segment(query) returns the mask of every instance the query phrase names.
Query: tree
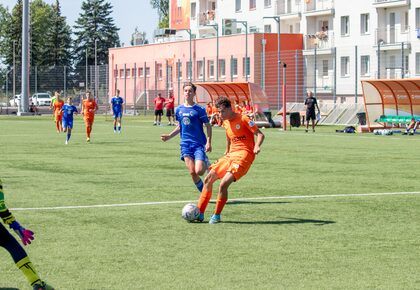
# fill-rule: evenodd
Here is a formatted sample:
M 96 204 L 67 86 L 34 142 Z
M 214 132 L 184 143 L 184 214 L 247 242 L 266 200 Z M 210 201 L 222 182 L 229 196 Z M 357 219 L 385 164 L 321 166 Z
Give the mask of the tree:
M 109 3 L 105 3 L 105 0 L 87 0 L 82 3 L 82 11 L 74 26 L 75 42 L 73 49 L 76 66 L 84 66 L 86 58 L 86 48 L 88 51 L 88 65 L 93 65 L 95 62 L 95 40 L 97 40 L 97 62 L 99 65 L 108 63 L 108 49 L 112 47 L 120 47 L 120 42 L 118 32 L 119 28 L 115 26 L 113 18 L 111 16 L 113 6 Z
M 159 19 L 159 28 L 169 28 L 169 0 L 150 0 L 150 3 L 154 9 L 158 9 Z
M 52 9 L 52 13 L 50 19 L 49 18 L 50 26 L 45 37 L 48 41 L 45 45 L 45 58 L 43 64 L 47 65 L 66 66 L 70 66 L 72 62 L 71 49 L 71 30 L 70 26 L 66 22 L 66 17 L 61 15 L 61 8 L 59 0 L 56 0 L 55 4 L 51 5 Z

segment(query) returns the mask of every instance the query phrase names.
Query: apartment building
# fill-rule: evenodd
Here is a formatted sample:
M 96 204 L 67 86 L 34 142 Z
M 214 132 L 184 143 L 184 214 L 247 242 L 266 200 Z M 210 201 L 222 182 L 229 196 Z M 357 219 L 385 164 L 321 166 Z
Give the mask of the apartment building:
M 355 0 L 351 1 L 325 0 L 215 0 L 171 0 L 171 6 L 177 13 L 171 15 L 175 23 L 178 15 L 191 15 L 188 24 L 194 37 L 203 38 L 216 36 L 216 28 L 219 35 L 226 35 L 242 33 L 247 29 L 248 33 L 270 33 L 293 34 L 298 33 L 303 35 L 303 48 L 304 66 L 301 71 L 304 79 L 304 89 L 312 89 L 320 97 L 350 101 L 357 101 L 361 94 L 360 80 L 375 78 L 412 78 L 420 76 L 420 0 Z M 185 6 L 184 14 L 181 13 L 180 2 Z

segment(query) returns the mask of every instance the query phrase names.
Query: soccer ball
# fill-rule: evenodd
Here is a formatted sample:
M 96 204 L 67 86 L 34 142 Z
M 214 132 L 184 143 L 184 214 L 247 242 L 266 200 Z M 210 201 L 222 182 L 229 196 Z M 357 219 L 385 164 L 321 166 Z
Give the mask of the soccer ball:
M 193 203 L 189 203 L 185 205 L 182 210 L 182 218 L 190 222 L 195 220 L 199 217 L 200 213 L 200 211 L 198 207 L 194 204 Z

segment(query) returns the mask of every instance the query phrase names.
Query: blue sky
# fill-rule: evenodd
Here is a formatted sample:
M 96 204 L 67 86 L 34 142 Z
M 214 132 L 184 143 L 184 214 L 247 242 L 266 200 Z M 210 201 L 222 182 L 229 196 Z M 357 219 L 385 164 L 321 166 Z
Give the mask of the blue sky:
M 113 5 L 113 12 L 112 16 L 117 27 L 120 28 L 119 33 L 121 43 L 124 43 L 126 46 L 130 44 L 131 34 L 134 32 L 136 25 L 139 29 L 139 31 L 146 31 L 146 39 L 152 40 L 154 28 L 156 29 L 158 22 L 158 16 L 157 11 L 152 8 L 149 0 L 107 0 Z M 67 16 L 67 23 L 72 27 L 79 16 L 83 0 L 60 0 L 63 16 Z M 17 1 L 15 0 L 0 0 L 0 3 L 4 6 L 9 7 L 9 12 Z M 51 4 L 55 2 L 55 0 L 44 0 L 45 3 Z

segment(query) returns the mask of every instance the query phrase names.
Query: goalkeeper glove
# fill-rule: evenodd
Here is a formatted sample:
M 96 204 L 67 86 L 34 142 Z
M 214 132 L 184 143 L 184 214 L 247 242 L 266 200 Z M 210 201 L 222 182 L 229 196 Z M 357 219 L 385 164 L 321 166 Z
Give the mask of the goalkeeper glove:
M 13 221 L 10 225 L 10 228 L 12 228 L 20 238 L 22 241 L 24 245 L 31 244 L 31 240 L 34 240 L 34 234 L 33 232 L 22 227 L 17 221 Z

